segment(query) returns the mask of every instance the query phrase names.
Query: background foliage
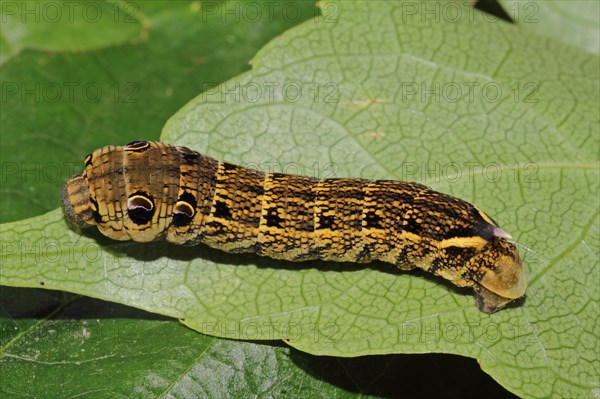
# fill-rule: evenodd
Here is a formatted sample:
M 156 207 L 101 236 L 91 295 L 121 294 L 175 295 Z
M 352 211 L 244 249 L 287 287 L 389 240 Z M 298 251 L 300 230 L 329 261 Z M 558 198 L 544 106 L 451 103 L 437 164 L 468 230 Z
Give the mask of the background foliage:
M 410 292 L 400 310 L 413 312 L 423 329 L 411 334 L 411 340 L 372 341 L 376 347 L 366 348 L 360 334 L 333 347 L 324 339 L 290 343 L 307 351 L 343 355 L 372 353 L 444 351 L 474 356 L 504 385 L 525 396 L 590 396 L 598 393 L 598 311 L 597 212 L 593 199 L 597 191 L 597 79 L 590 84 L 598 65 L 597 58 L 497 22 L 493 25 L 478 13 L 470 20 L 451 21 L 448 7 L 443 21 L 425 21 L 410 8 L 420 3 L 354 3 L 323 3 L 326 19 L 316 19 L 312 3 L 293 3 L 298 17 L 282 13 L 288 3 L 278 4 L 277 18 L 253 18 L 246 3 L 133 3 L 99 3 L 104 17 L 94 25 L 73 19 L 57 37 L 43 35 L 43 24 L 3 23 L 2 69 L 3 108 L 2 117 L 2 221 L 9 221 L 35 215 L 58 206 L 59 191 L 66 178 L 78 170 L 83 155 L 102 145 L 155 138 L 164 121 L 193 96 L 247 69 L 246 61 L 274 35 L 306 19 L 306 24 L 281 36 L 253 58 L 254 69 L 187 104 L 166 126 L 162 137 L 232 161 L 260 163 L 266 154 L 280 166 L 335 163 L 337 175 L 404 178 L 407 171 L 396 159 L 413 159 L 430 167 L 436 162 L 464 161 L 465 150 L 475 160 L 534 162 L 538 167 L 536 185 L 502 180 L 491 186 L 480 169 L 474 182 L 418 179 L 486 206 L 502 218 L 522 245 L 531 286 L 525 306 L 507 310 L 486 319 L 475 310 L 469 295 L 417 276 L 391 274 L 381 266 L 365 272 L 333 266 L 298 271 L 290 266 L 272 274 L 270 262 L 201 250 L 202 261 L 190 261 L 210 273 L 229 275 L 221 288 L 248 278 L 292 283 L 297 276 L 332 279 L 334 288 L 346 279 L 354 298 L 395 285 Z M 352 359 L 314 357 L 278 344 L 230 341 L 198 334 L 168 319 L 112 304 L 46 291 L 2 287 L 2 393 L 17 395 L 25 389 L 43 394 L 53 386 L 57 395 L 121 396 L 182 396 L 203 394 L 214 397 L 252 392 L 262 396 L 352 396 L 356 393 L 394 397 L 401 391 L 425 396 L 434 388 L 463 397 L 489 387 L 456 381 L 472 380 L 472 363 L 447 356 L 376 356 Z M 89 280 L 95 275 L 74 258 L 70 267 L 81 279 L 59 277 L 64 264 L 50 270 L 37 268 L 40 244 L 62 235 L 73 241 L 79 236 L 65 228 L 59 211 L 34 219 L 2 226 L 2 284 L 63 289 L 130 304 L 181 318 L 180 292 L 170 292 L 172 303 L 139 291 L 135 283 L 114 292 Z M 466 77 L 484 83 L 489 78 L 507 90 L 501 101 L 460 101 L 455 104 L 402 97 L 389 82 L 464 82 Z M 338 82 L 336 101 L 327 104 L 324 90 L 295 102 L 260 97 L 263 107 L 230 96 L 221 102 L 223 91 L 257 83 L 264 88 L 268 82 L 299 82 L 325 89 L 327 82 Z M 492 340 L 481 330 L 468 342 L 439 339 L 442 327 L 459 315 L 467 322 L 475 320 L 522 328 Z M 192 253 L 162 245 L 156 253 L 169 255 L 151 263 L 130 261 L 131 273 L 119 277 L 131 283 L 137 275 L 172 272 L 191 259 Z M 214 296 L 215 321 L 235 319 L 230 306 L 248 294 L 243 289 L 226 297 Z M 233 331 L 207 329 L 205 313 L 183 314 L 192 327 L 225 337 L 250 338 Z M 82 238 L 136 258 L 147 249 L 114 245 L 94 235 Z M 509 90 L 513 83 L 537 82 L 535 104 Z M 86 40 L 86 32 L 105 23 L 115 31 L 100 41 Z M 410 17 L 397 33 L 386 19 L 400 9 Z M 441 370 L 436 385 L 418 376 L 430 374 L 432 366 Z M 472 37 L 482 35 L 462 53 L 461 37 Z M 378 83 L 373 86 L 364 77 L 364 64 Z M 548 368 L 568 369 L 560 381 Z M 45 260 L 60 252 L 45 246 Z M 349 309 L 338 320 L 341 326 L 355 310 Z M 375 34 L 379 47 L 364 49 Z M 98 374 L 95 385 L 80 376 Z M 261 7 L 265 16 L 274 5 L 265 2 Z M 578 238 L 569 244 L 563 238 L 576 232 Z M 76 40 L 68 39 L 71 28 L 80 34 Z M 404 315 L 389 314 L 390 325 Z M 537 66 L 527 54 L 537 53 Z M 28 34 L 5 35 L 19 30 Z

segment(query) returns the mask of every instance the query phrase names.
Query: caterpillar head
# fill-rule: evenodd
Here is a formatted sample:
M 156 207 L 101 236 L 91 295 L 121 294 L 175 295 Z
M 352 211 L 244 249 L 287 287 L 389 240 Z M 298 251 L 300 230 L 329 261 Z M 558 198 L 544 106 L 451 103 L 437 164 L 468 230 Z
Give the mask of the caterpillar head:
M 477 306 L 484 313 L 492 313 L 504 307 L 510 302 L 523 296 L 527 287 L 527 283 L 519 254 L 515 245 L 507 241 L 506 237 L 495 237 L 490 241 L 475 255 L 469 261 L 466 269 L 472 271 L 474 283 L 473 287 Z
M 437 247 L 436 258 L 431 263 L 431 270 L 428 265 L 424 268 L 451 281 L 456 285 L 473 287 L 477 306 L 482 312 L 492 313 L 502 308 L 512 301 L 524 296 L 527 284 L 520 257 L 516 246 L 508 241 L 510 235 L 500 228 L 497 223 L 477 207 L 467 203 L 461 202 L 466 210 L 462 219 L 452 218 L 454 231 L 448 233 L 440 239 L 434 241 Z
M 152 142 L 138 141 L 122 147 L 108 146 L 95 151 L 86 157 L 84 173 L 73 176 L 64 187 L 62 196 L 64 213 L 69 220 L 82 227 L 97 226 L 101 233 L 112 239 L 145 242 L 163 238 L 168 235 L 172 242 L 185 242 L 189 230 L 196 212 L 196 198 L 194 192 L 180 185 L 181 166 L 189 173 L 190 164 L 196 161 L 198 154 L 191 151 Z

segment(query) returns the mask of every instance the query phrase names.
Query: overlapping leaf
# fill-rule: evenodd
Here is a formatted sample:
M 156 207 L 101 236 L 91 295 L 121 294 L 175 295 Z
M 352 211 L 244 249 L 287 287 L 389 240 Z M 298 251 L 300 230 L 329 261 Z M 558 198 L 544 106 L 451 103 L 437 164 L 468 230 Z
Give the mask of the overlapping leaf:
M 581 48 L 594 54 L 600 54 L 600 3 L 595 1 L 580 0 L 570 1 L 541 1 L 519 0 L 499 0 L 511 20 L 534 32 Z
M 220 158 L 264 168 L 324 175 L 394 178 L 421 181 L 479 204 L 513 234 L 521 249 L 530 285 L 525 303 L 492 315 L 481 314 L 468 293 L 423 276 L 397 272 L 383 264 L 365 269 L 345 264 L 290 264 L 249 256 L 228 255 L 205 248 L 180 248 L 168 244 L 138 245 L 112 242 L 93 233 L 83 235 L 68 229 L 59 210 L 35 219 L 3 225 L 2 284 L 17 286 L 43 286 L 116 301 L 182 319 L 184 323 L 207 334 L 242 339 L 285 339 L 292 345 L 307 352 L 343 356 L 383 353 L 446 352 L 476 357 L 487 372 L 509 389 L 527 396 L 587 397 L 597 395 L 599 370 L 598 349 L 598 160 L 598 59 L 575 49 L 525 34 L 509 24 L 489 24 L 478 14 L 461 7 L 462 17 L 429 20 L 420 3 L 360 2 L 322 3 L 325 15 L 279 37 L 255 56 L 253 70 L 198 97 L 174 116 L 162 132 L 164 141 L 186 145 Z

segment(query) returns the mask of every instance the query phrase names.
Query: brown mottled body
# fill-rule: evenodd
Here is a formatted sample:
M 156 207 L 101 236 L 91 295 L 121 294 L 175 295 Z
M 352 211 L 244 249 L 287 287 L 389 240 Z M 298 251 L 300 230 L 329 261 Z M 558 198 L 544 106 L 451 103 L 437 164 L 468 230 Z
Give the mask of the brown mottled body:
M 314 259 L 355 262 L 385 261 L 406 269 L 417 267 L 445 278 L 460 286 L 473 286 L 479 309 L 489 313 L 524 295 L 526 283 L 517 249 L 507 239 L 508 235 L 488 216 L 473 204 L 435 191 L 421 184 L 384 180 L 348 179 L 322 179 L 257 171 L 211 158 L 188 149 L 155 142 L 135 142 L 123 147 L 104 147 L 86 157 L 84 173 L 73 177 L 65 186 L 63 200 L 66 216 L 81 225 L 96 225 L 104 235 L 119 240 L 150 241 L 163 238 L 173 243 L 192 245 L 202 243 L 229 252 L 252 252 L 273 258 L 297 261 Z

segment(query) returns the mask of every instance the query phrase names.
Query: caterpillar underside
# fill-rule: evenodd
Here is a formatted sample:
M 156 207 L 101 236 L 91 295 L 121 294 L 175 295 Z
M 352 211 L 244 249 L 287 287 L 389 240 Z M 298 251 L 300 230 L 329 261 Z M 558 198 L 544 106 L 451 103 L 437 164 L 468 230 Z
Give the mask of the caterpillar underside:
M 186 148 L 155 142 L 139 141 L 120 147 L 110 146 L 99 149 L 86 157 L 84 172 L 71 178 L 62 192 L 66 217 L 82 226 L 96 225 L 102 234 L 117 240 L 149 241 L 163 239 L 177 244 L 194 245 L 201 243 L 229 252 L 252 252 L 273 258 L 300 261 L 314 259 L 348 262 L 386 261 L 404 269 L 417 267 L 445 278 L 460 286 L 473 286 L 479 310 L 490 313 L 525 294 L 526 282 L 517 248 L 506 239 L 511 237 L 479 208 L 463 200 L 438 192 L 418 183 L 353 178 L 327 179 L 263 172 L 216 160 Z

